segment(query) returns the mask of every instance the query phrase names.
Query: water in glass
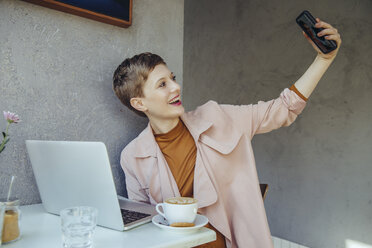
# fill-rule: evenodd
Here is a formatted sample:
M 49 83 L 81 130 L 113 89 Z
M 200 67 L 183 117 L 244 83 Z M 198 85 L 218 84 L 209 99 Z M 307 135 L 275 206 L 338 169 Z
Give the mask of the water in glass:
M 66 209 L 61 211 L 62 234 L 63 248 L 91 248 L 93 243 L 92 240 L 92 236 L 96 225 L 97 217 L 97 210 L 93 208 L 89 207 L 77 207 Z

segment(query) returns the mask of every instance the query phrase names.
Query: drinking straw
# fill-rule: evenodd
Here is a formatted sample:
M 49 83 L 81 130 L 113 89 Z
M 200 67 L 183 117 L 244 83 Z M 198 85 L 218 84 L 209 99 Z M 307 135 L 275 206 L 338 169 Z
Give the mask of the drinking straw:
M 11 193 L 12 187 L 15 177 L 14 174 L 11 179 L 11 180 L 8 192 L 7 199 L 7 203 L 9 201 Z

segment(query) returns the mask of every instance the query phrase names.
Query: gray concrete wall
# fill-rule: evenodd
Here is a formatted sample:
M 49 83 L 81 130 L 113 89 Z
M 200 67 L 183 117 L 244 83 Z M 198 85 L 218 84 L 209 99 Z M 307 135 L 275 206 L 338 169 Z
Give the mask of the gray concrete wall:
M 183 60 L 183 17 L 184 9 L 183 0 L 158 0 L 134 1 L 133 16 L 133 25 L 126 29 L 102 23 L 17 0 L 1 0 L 0 5 L 0 111 L 9 110 L 18 113 L 23 122 L 11 126 L 9 131 L 11 139 L 6 148 L 0 155 L 0 198 L 6 197 L 7 185 L 11 174 L 17 175 L 13 194 L 21 199 L 22 204 L 39 203 L 40 199 L 32 170 L 25 147 L 25 139 L 103 141 L 107 146 L 118 193 L 126 196 L 124 175 L 119 164 L 120 153 L 126 144 L 135 137 L 145 127 L 147 120 L 128 111 L 115 96 L 112 90 L 112 76 L 115 69 L 125 58 L 141 52 L 148 51 L 161 54 L 178 77 L 182 80 Z M 0 117 L 0 130 L 5 131 L 6 121 Z
M 272 234 L 311 247 L 345 247 L 345 239 L 352 239 L 372 245 L 372 115 L 371 111 L 372 101 L 371 45 L 372 41 L 372 2 L 368 0 L 347 1 L 327 0 L 302 1 L 236 0 L 190 0 L 185 2 L 184 43 L 184 101 L 188 110 L 213 98 L 220 103 L 241 104 L 255 103 L 260 100 L 269 100 L 277 97 L 284 87 L 288 87 L 302 75 L 315 57 L 313 49 L 302 35 L 294 20 L 302 10 L 307 9 L 315 15 L 331 23 L 340 31 L 343 41 L 342 47 L 334 63 L 329 69 L 312 95 L 304 112 L 291 127 L 254 137 L 253 143 L 259 175 L 262 182 L 268 182 L 270 187 L 265 203 Z

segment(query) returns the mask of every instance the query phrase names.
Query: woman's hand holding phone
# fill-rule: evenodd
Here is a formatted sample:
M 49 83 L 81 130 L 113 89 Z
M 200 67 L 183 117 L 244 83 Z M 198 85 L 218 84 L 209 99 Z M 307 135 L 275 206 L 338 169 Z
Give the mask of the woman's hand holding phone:
M 320 20 L 319 18 L 314 18 L 309 11 L 305 10 L 296 18 L 296 23 L 300 26 L 303 31 L 303 34 L 318 53 L 319 57 L 326 60 L 333 59 L 336 55 L 338 51 L 341 44 L 341 40 L 340 35 L 337 30 L 330 24 Z
M 341 39 L 340 35 L 338 32 L 338 30 L 328 23 L 322 21 L 318 18 L 316 18 L 317 23 L 315 25 L 316 28 L 324 28 L 323 30 L 318 33 L 317 34 L 318 37 L 323 37 L 327 40 L 332 40 L 336 42 L 338 47 L 334 50 L 326 54 L 322 53 L 321 51 L 308 36 L 303 30 L 303 34 L 317 52 L 318 53 L 318 57 L 329 60 L 329 59 L 333 59 L 337 54 L 342 42 Z

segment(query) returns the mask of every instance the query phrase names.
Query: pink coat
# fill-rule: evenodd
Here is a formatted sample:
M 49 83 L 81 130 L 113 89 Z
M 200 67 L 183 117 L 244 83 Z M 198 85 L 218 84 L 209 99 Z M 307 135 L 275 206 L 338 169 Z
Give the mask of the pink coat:
M 186 113 L 181 117 L 196 142 L 197 152 L 194 177 L 194 197 L 199 200 L 200 213 L 207 216 L 211 224 L 225 236 L 227 247 L 258 248 L 272 248 L 273 246 L 263 202 L 261 195 L 251 141 L 255 134 L 264 133 L 280 127 L 290 125 L 307 104 L 298 95 L 289 89 L 285 89 L 277 99 L 252 105 L 235 106 L 231 105 L 220 105 L 215 102 L 210 101 L 193 111 Z M 161 202 L 169 197 L 180 196 L 178 188 L 165 159 L 155 140 L 151 127 L 149 126 L 124 149 L 121 156 L 121 164 L 126 176 L 126 185 L 129 198 L 137 201 L 155 204 Z

